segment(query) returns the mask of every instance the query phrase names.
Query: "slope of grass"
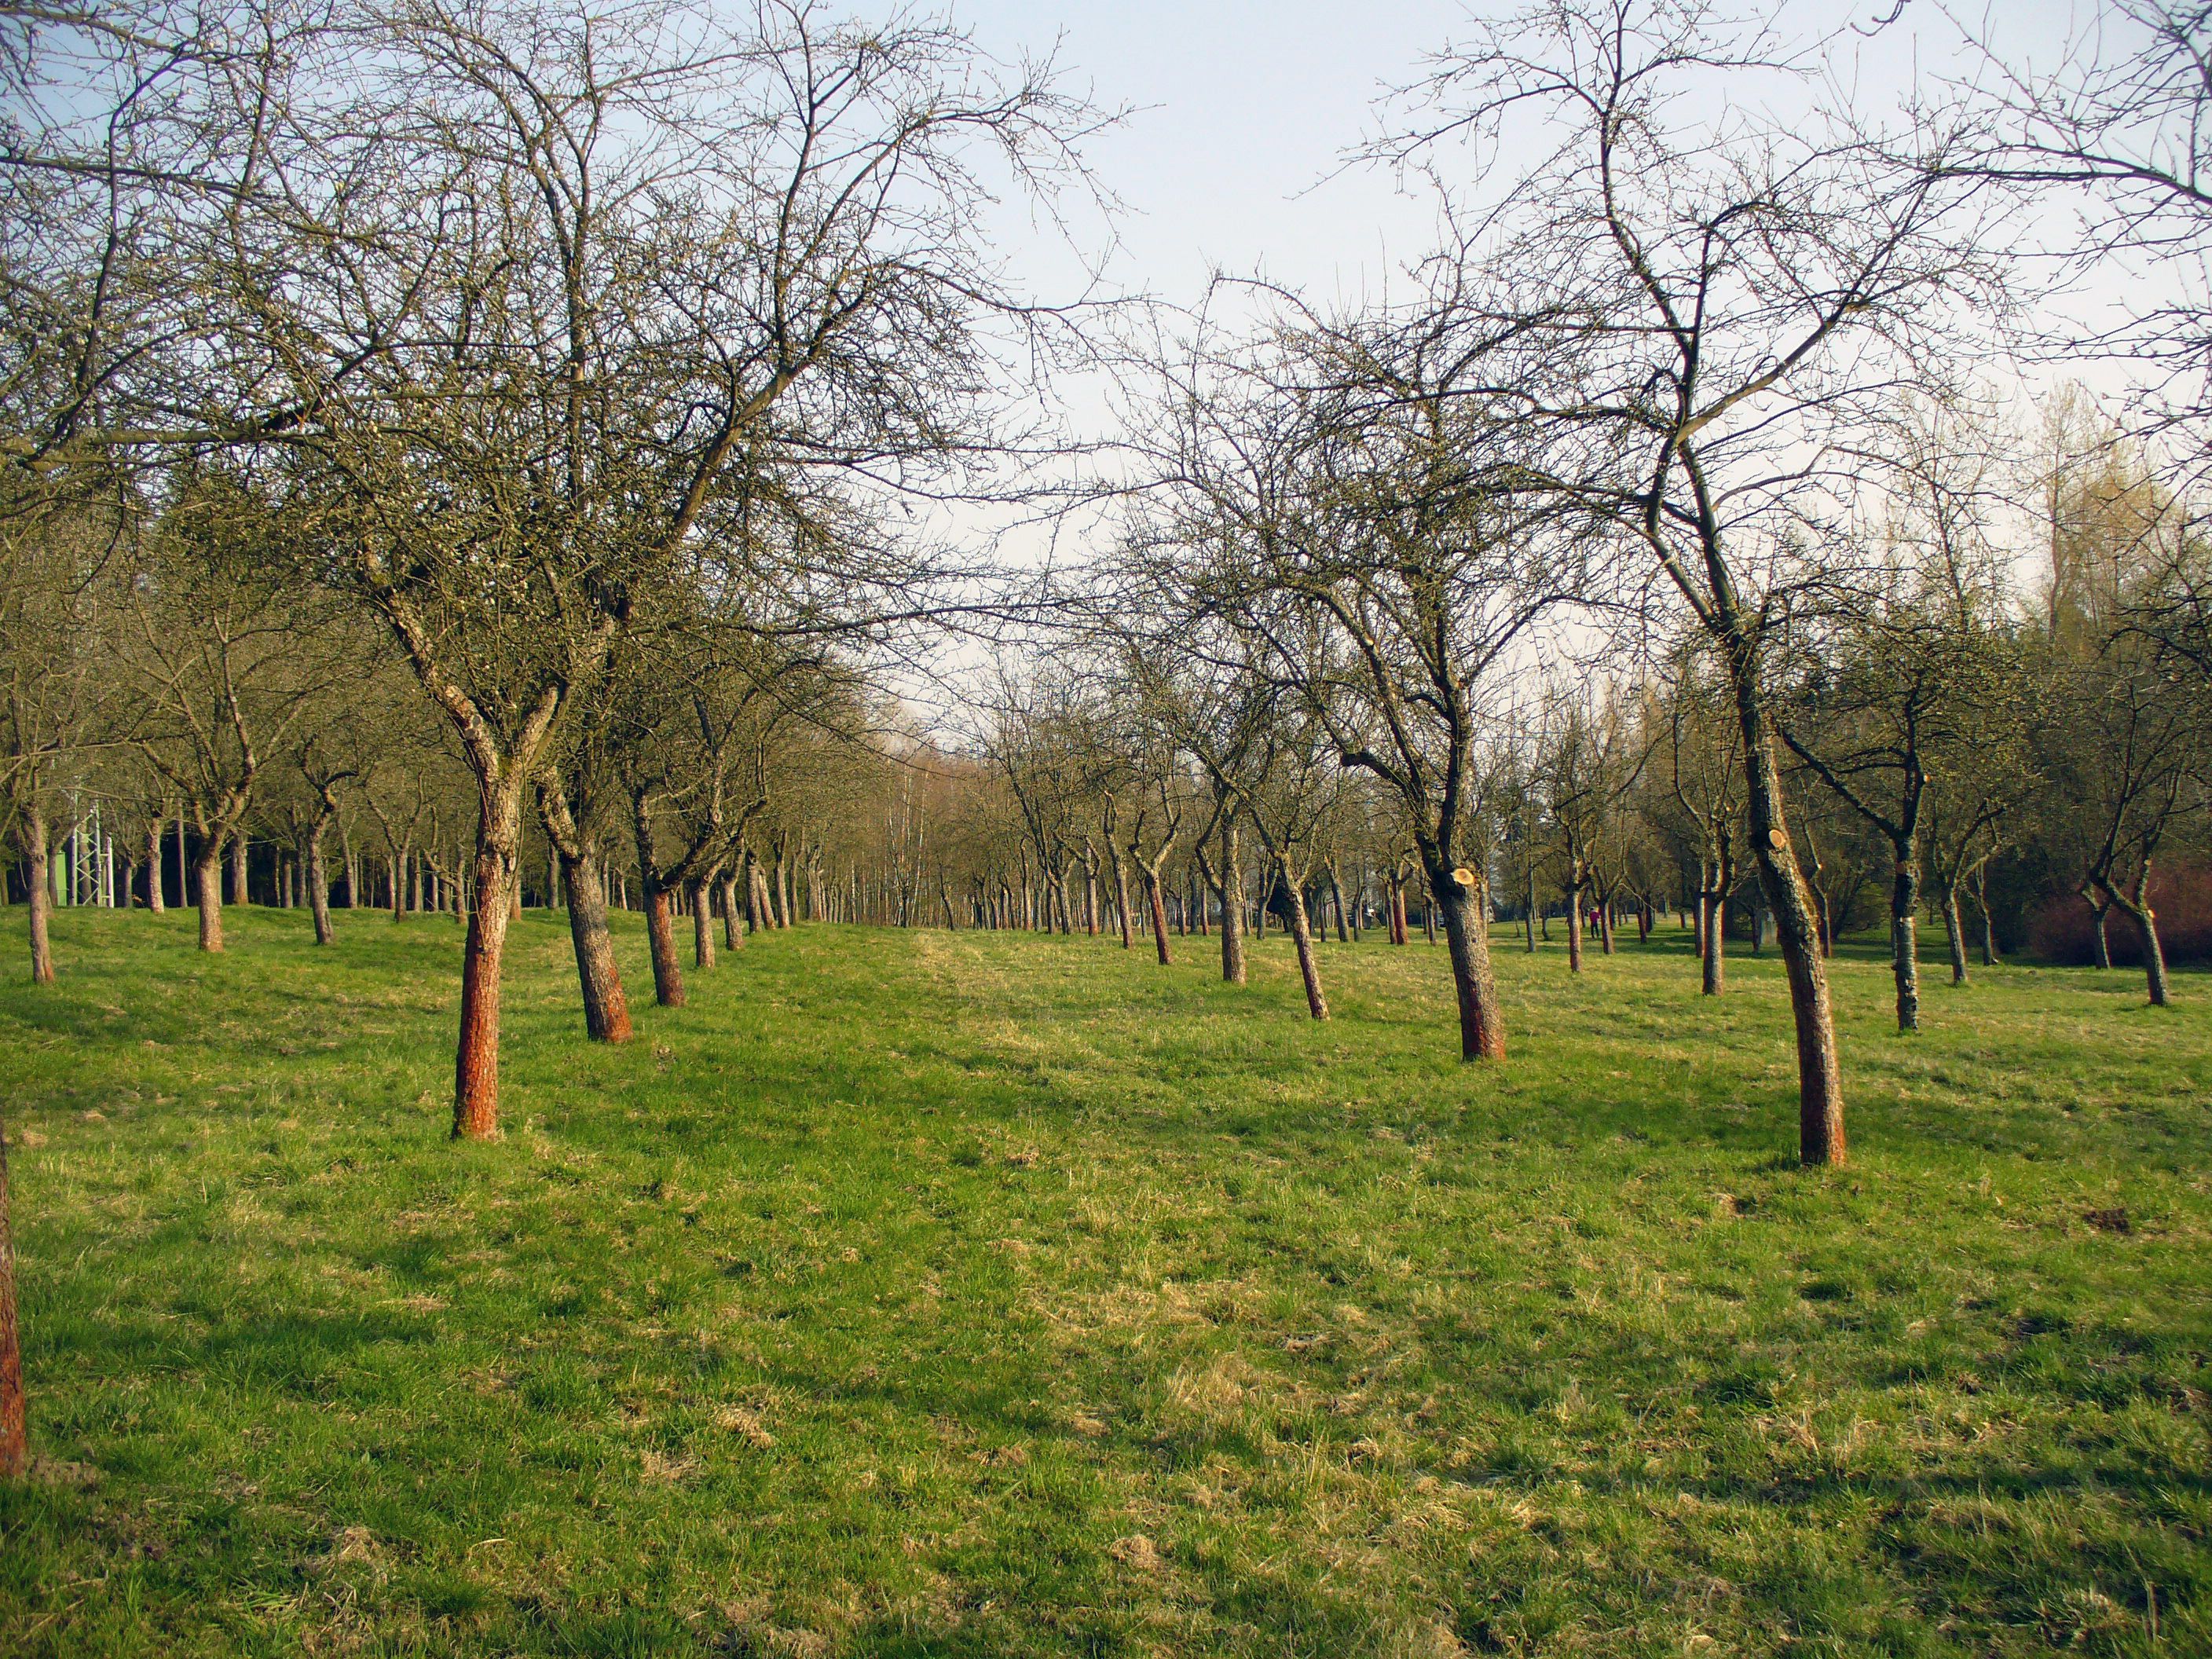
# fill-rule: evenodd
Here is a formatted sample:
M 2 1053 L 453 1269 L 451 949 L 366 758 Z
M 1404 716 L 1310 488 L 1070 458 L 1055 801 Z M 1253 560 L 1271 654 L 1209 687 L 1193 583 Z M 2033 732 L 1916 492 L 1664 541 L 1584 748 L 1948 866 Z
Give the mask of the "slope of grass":
M 1926 1030 L 1897 1036 L 1877 961 L 1838 961 L 1854 1162 L 1836 1174 L 1799 1171 L 1784 987 L 1773 962 L 1735 962 L 1729 995 L 1705 1002 L 1674 933 L 1567 976 L 1562 952 L 1501 950 L 1513 1054 L 1504 1068 L 1459 1066 L 1439 949 L 1328 948 L 1334 1022 L 1310 1024 L 1281 941 L 1260 945 L 1249 988 L 1220 986 L 1197 939 L 1170 970 L 1101 941 L 811 928 L 755 939 L 617 1050 L 580 1041 L 563 927 L 533 914 L 510 947 L 504 1141 L 464 1148 L 445 1139 L 457 930 L 341 915 L 338 948 L 316 951 L 298 915 L 244 914 L 222 957 L 192 951 L 190 918 L 73 913 L 57 924 L 63 984 L 0 994 L 38 1479 L 0 1492 L 0 1653 L 61 1654 L 1315 1655 L 2212 1653 L 2211 1316 L 2212 981 L 2183 975 L 2173 1010 L 2148 1010 L 2135 975 L 2008 968 L 1929 992 Z

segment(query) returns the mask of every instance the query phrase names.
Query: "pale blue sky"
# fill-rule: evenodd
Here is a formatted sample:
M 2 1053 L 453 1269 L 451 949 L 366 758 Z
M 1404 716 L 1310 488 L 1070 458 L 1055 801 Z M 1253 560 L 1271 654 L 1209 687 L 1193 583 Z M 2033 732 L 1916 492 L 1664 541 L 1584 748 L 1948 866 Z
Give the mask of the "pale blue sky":
M 1136 106 L 1127 126 L 1096 142 L 1091 154 L 1101 180 L 1124 200 L 1120 283 L 1182 303 L 1195 299 L 1211 267 L 1266 275 L 1322 300 L 1369 291 L 1387 270 L 1425 251 L 1434 220 L 1430 204 L 1398 194 L 1389 178 L 1371 170 L 1330 178 L 1343 152 L 1370 128 L 1374 100 L 1386 85 L 1410 80 L 1425 54 L 1464 32 L 1470 15 L 1520 9 L 1519 0 L 1395 0 L 1368 6 L 1297 0 L 951 0 L 954 15 L 997 52 L 1043 51 L 1059 36 L 1061 59 L 1103 104 Z M 1844 31 L 1832 58 L 1840 76 L 1869 93 L 1901 88 L 1918 73 L 1951 62 L 1957 33 L 1932 0 L 1910 0 L 1897 23 L 1869 41 Z M 2093 0 L 2006 0 L 1990 16 L 2011 46 L 2046 61 L 2076 21 L 2094 14 Z M 1799 0 L 1774 8 L 1793 35 L 1803 40 L 1889 14 L 1895 0 Z M 1016 257 L 1037 258 L 1040 278 L 1065 271 L 1040 238 Z M 1026 226 L 1009 223 L 1008 252 L 1016 252 Z

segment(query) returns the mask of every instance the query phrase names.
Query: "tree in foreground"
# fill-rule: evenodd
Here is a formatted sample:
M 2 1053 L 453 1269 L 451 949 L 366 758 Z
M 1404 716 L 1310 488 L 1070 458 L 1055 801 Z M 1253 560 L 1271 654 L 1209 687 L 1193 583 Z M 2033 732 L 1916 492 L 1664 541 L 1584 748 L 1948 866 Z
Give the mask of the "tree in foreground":
M 1960 206 L 1974 185 L 1948 173 L 1942 136 L 1917 129 L 1902 155 L 1816 108 L 1757 122 L 1732 98 L 1724 142 L 1705 122 L 1696 88 L 1772 76 L 1787 96 L 1815 67 L 1790 63 L 1764 31 L 1729 24 L 1703 7 L 1562 0 L 1491 26 L 1440 57 L 1389 156 L 1437 167 L 1445 139 L 1553 145 L 1482 222 L 1498 228 L 1465 257 L 1490 292 L 1476 311 L 1520 343 L 1522 370 L 1490 377 L 1500 408 L 1547 434 L 1540 444 L 1550 491 L 1612 526 L 1610 545 L 1671 590 L 1713 641 L 1741 730 L 1748 839 L 1788 969 L 1796 1036 L 1802 1159 L 1838 1164 L 1845 1150 L 1840 1061 L 1815 908 L 1788 820 L 1772 705 L 1778 629 L 1821 577 L 1815 523 L 1841 487 L 1819 464 L 1838 438 L 1864 429 L 1898 380 L 1957 360 L 1954 303 L 1987 273 Z
M 830 23 L 811 5 L 764 0 L 734 29 L 717 10 L 669 2 L 602 12 L 582 4 L 524 4 L 482 16 L 410 8 L 328 34 L 302 59 L 270 168 L 289 210 L 239 224 L 222 276 L 258 376 L 283 382 L 286 416 L 245 423 L 253 441 L 284 449 L 317 515 L 313 575 L 354 594 L 380 622 L 454 732 L 477 792 L 456 1073 L 454 1134 L 481 1139 L 497 1133 L 499 974 L 527 800 L 560 754 L 562 726 L 654 587 L 698 568 L 704 550 L 743 543 L 744 483 L 779 444 L 818 464 L 900 463 L 974 444 L 998 388 L 981 337 L 988 321 L 1020 314 L 977 240 L 981 209 L 999 176 L 1041 188 L 1073 167 L 1071 143 L 1092 117 L 1054 88 L 1048 71 L 1000 68 L 945 27 Z

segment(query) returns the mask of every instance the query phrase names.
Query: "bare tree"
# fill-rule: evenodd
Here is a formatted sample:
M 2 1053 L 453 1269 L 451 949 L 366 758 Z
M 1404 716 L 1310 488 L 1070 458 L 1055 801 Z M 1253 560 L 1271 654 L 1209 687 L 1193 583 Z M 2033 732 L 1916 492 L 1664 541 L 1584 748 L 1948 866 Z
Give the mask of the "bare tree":
M 1957 359 L 1953 298 L 1990 274 L 1960 209 L 1975 185 L 1948 170 L 1952 136 L 1917 126 L 1908 153 L 1870 143 L 1856 123 L 1813 107 L 1759 124 L 1732 98 L 1727 142 L 1717 142 L 1685 99 L 1689 85 L 1766 78 L 1802 83 L 1767 32 L 1731 25 L 1703 6 L 1560 0 L 1477 31 L 1471 44 L 1445 52 L 1409 100 L 1408 132 L 1380 150 L 1403 163 L 1440 165 L 1445 138 L 1552 143 L 1549 156 L 1510 185 L 1463 263 L 1479 263 L 1494 293 L 1481 309 L 1518 325 L 1522 371 L 1490 378 L 1500 404 L 1547 431 L 1541 463 L 1556 490 L 1607 522 L 1708 633 L 1729 678 L 1741 739 L 1750 848 L 1774 917 L 1790 979 L 1799 1060 L 1801 1155 L 1808 1164 L 1841 1162 L 1845 1145 L 1839 1059 L 1815 912 L 1786 817 L 1771 708 L 1774 636 L 1798 596 L 1821 580 L 1820 541 L 1799 531 L 1838 491 L 1824 459 L 1896 381 Z
M 1162 483 L 1140 536 L 1161 580 L 1178 578 L 1217 625 L 1247 641 L 1253 665 L 1327 732 L 1341 765 L 1373 775 L 1395 798 L 1407 818 L 1449 948 L 1465 1060 L 1503 1057 L 1505 1040 L 1486 939 L 1488 873 L 1462 862 L 1492 681 L 1527 628 L 1572 580 L 1565 556 L 1542 582 L 1534 579 L 1538 554 L 1559 555 L 1504 485 L 1516 463 L 1477 404 L 1463 398 L 1491 365 L 1451 326 L 1449 299 L 1407 314 L 1330 325 L 1297 315 L 1272 343 L 1243 356 L 1196 350 L 1188 368 L 1169 368 L 1154 440 Z
M 488 15 L 410 5 L 329 35 L 301 74 L 267 176 L 288 211 L 230 220 L 225 288 L 281 411 L 231 422 L 241 436 L 288 451 L 321 516 L 322 576 L 352 592 L 378 617 L 458 735 L 478 793 L 456 1077 L 455 1135 L 496 1133 L 498 976 L 526 797 L 559 751 L 560 727 L 651 586 L 748 541 L 738 522 L 764 449 L 886 472 L 981 439 L 1001 379 L 981 335 L 988 319 L 1024 318 L 978 241 L 979 207 L 1000 179 L 1042 189 L 1075 173 L 1073 143 L 1096 118 L 1056 90 L 1049 66 L 998 66 L 955 30 L 914 21 L 878 28 L 832 22 L 805 0 L 763 0 L 740 19 L 672 0 L 609 12 L 550 0 Z

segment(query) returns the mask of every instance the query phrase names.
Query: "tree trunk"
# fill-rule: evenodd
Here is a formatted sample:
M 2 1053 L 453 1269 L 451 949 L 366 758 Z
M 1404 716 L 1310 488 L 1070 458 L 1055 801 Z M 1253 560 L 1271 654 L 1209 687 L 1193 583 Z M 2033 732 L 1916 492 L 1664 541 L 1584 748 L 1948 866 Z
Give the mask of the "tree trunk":
M 2168 1006 L 2170 998 L 2168 974 L 2160 937 L 2157 930 L 2154 911 L 2147 905 L 2143 905 L 2136 919 L 2142 932 L 2145 954 L 2148 1000 L 2153 1006 Z
M 210 836 L 205 841 L 195 869 L 198 916 L 198 945 L 203 951 L 221 951 L 223 948 L 222 920 L 222 851 L 221 837 Z
M 1311 1018 L 1317 1021 L 1326 1021 L 1330 1016 L 1321 981 L 1308 909 L 1299 884 L 1291 879 L 1285 866 L 1280 878 L 1290 913 L 1290 927 Z
M 1807 1164 L 1841 1165 L 1846 1155 L 1839 1056 L 1825 963 L 1820 955 L 1808 892 L 1784 824 L 1783 795 L 1768 723 L 1753 674 L 1739 673 L 1736 687 L 1739 720 L 1744 739 L 1747 817 L 1766 902 L 1774 909 L 1777 936 L 1790 980 L 1799 1069 L 1801 1161 Z
M 674 941 L 670 891 L 650 875 L 641 875 L 647 927 L 648 945 L 657 1003 L 664 1006 L 683 1006 L 686 1001 Z
M 1162 966 L 1171 965 L 1171 957 L 1162 885 L 1157 866 L 1146 866 L 1143 870 L 1144 883 L 1158 963 Z
M 2082 896 L 2093 912 L 2093 933 L 2095 964 L 2100 969 L 2110 969 L 2112 966 L 2108 936 L 2106 929 L 2109 910 L 2107 902 L 2085 888 Z
M 1994 940 L 1993 922 L 1987 898 L 1984 874 L 1981 870 L 1977 870 L 1974 879 L 1977 906 L 1979 925 L 1981 963 L 1985 968 L 1994 967 L 1997 959 Z
M 1599 930 L 1601 953 L 1608 957 L 1615 953 L 1615 927 L 1613 895 L 1608 891 L 1598 902 Z
M 476 844 L 473 904 L 470 907 L 464 958 L 459 1030 L 457 1044 L 453 1138 L 482 1140 L 497 1138 L 501 974 L 509 918 L 508 884 L 516 878 L 521 793 L 520 783 L 502 781 L 485 786 Z
M 744 933 L 739 918 L 736 875 L 734 871 L 726 868 L 720 874 L 718 887 L 721 908 L 725 949 L 733 951 L 743 947 Z
M 28 915 L 32 983 L 52 984 L 55 972 L 50 935 L 50 915 L 52 905 L 52 862 L 48 831 L 42 809 L 35 805 L 26 807 L 19 817 L 18 843 L 29 863 Z
M 2133 884 L 2131 896 L 2112 891 L 2108 897 L 2136 922 L 2142 942 L 2149 1003 L 2155 1006 L 2169 1006 L 2170 988 L 2166 964 L 2153 908 L 2147 902 L 2147 889 L 2151 872 L 2148 860 Z
M 1528 875 L 1524 927 L 1525 950 L 1527 954 L 1534 954 L 1537 949 L 1537 912 L 1539 905 L 1538 887 L 1533 865 Z
M 1570 970 L 1573 974 L 1581 974 L 1583 967 L 1583 940 L 1584 923 L 1582 880 L 1578 869 L 1571 878 L 1567 891 L 1571 924 L 1568 935 Z
M 1956 884 L 1946 886 L 1942 908 L 1954 986 L 1960 986 L 1968 983 L 1968 964 L 1963 924 Z
M 242 908 L 251 903 L 248 888 L 248 839 L 242 826 L 232 830 L 229 838 L 232 892 L 230 901 Z
M 594 853 L 584 845 L 573 855 L 564 849 L 561 854 L 562 872 L 568 891 L 569 920 L 588 1038 L 595 1041 L 622 1042 L 630 1039 L 632 1028 L 608 925 L 603 882 Z
M 0 1122 L 0 1479 L 14 1480 L 24 1475 L 27 1464 L 27 1413 L 20 1346 L 15 1255 L 12 1242 L 10 1186 L 4 1122 Z
M 1225 824 L 1220 835 L 1222 865 L 1217 892 L 1221 909 L 1221 945 L 1222 977 L 1226 983 L 1246 984 L 1248 973 L 1242 925 L 1242 875 L 1239 865 L 1238 832 Z
M 328 884 L 323 849 L 327 818 L 314 824 L 307 838 L 305 882 L 316 944 L 324 947 L 334 944 L 334 930 L 328 902 Z
M 1719 995 L 1724 988 L 1725 939 L 1728 893 L 1718 886 L 1699 896 L 1703 913 L 1704 945 L 1702 968 L 1702 993 L 1707 995 Z
M 1896 1018 L 1901 1033 L 1918 1030 L 1918 968 L 1917 951 L 1918 876 L 1916 859 L 1908 848 L 1899 849 L 1893 874 L 1892 901 L 1893 972 L 1896 988 Z
M 1504 1027 L 1489 952 L 1485 919 L 1476 912 L 1468 891 L 1459 885 L 1453 871 L 1437 869 L 1430 871 L 1431 888 L 1442 917 L 1459 1008 L 1463 1060 L 1503 1060 L 1505 1055 Z
M 711 970 L 714 965 L 714 947 L 712 927 L 712 887 L 708 878 L 702 877 L 694 879 L 689 890 L 694 933 L 695 966 L 699 970 Z
M 147 836 L 148 900 L 149 911 L 157 915 L 163 914 L 167 908 L 163 887 L 162 817 L 157 814 L 149 817 Z

